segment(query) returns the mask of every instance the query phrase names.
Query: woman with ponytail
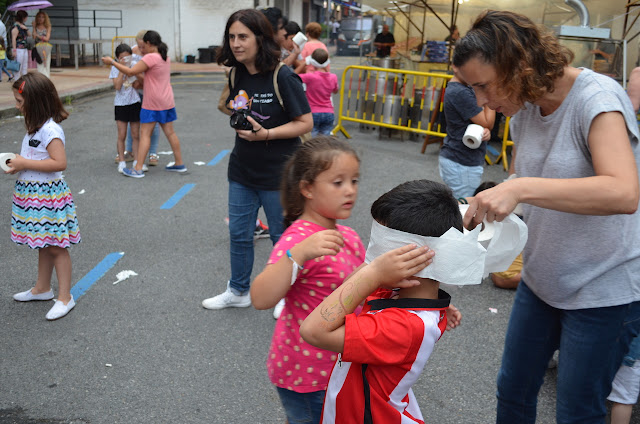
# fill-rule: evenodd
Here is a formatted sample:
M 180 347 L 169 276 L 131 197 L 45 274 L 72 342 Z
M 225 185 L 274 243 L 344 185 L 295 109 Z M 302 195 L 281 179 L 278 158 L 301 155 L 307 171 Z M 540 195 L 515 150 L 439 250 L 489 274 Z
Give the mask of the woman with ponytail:
M 164 170 L 176 172 L 183 172 L 187 170 L 182 158 L 179 138 L 173 129 L 173 123 L 177 118 L 173 93 L 170 81 L 170 60 L 167 54 L 168 48 L 156 31 L 147 31 L 143 38 L 143 43 L 139 46 L 143 55 L 142 59 L 131 68 L 125 63 L 120 63 L 108 56 L 102 58 L 103 63 L 114 66 L 121 72 L 128 76 L 132 76 L 144 73 L 143 101 L 140 117 L 140 141 L 133 168 L 123 170 L 123 175 L 136 178 L 144 178 L 143 164 L 149 150 L 151 135 L 156 123 L 159 123 L 173 151 L 175 161 L 166 166 Z

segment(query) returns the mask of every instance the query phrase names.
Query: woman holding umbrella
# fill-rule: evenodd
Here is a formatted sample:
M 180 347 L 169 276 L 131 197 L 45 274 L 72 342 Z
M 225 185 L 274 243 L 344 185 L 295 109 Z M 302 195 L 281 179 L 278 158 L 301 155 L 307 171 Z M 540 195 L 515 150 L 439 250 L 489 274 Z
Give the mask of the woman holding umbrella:
M 20 69 L 15 76 L 17 78 L 27 73 L 29 53 L 27 49 L 27 39 L 30 35 L 29 29 L 24 23 L 28 15 L 26 11 L 22 10 L 18 10 L 16 14 L 15 22 L 12 28 L 11 32 L 13 52 L 13 55 L 20 65 Z

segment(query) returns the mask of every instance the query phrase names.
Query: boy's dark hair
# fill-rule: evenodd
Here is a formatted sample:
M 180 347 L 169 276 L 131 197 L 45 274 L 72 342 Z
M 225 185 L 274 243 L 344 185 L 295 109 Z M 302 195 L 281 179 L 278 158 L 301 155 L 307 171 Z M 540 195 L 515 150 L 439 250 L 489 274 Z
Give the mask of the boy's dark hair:
M 462 216 L 460 212 L 458 203 L 451 190 L 444 184 L 428 180 L 415 180 L 403 183 L 381 196 L 372 204 L 371 211 L 372 217 L 380 224 L 393 229 L 422 236 L 439 237 L 453 227 L 463 232 Z
M 264 14 L 254 9 L 244 9 L 234 12 L 229 18 L 226 25 L 222 47 L 218 49 L 218 55 L 216 60 L 219 65 L 234 67 L 241 65 L 235 58 L 231 49 L 229 41 L 229 30 L 231 25 L 237 21 L 241 22 L 244 25 L 255 35 L 258 47 L 258 51 L 255 61 L 255 65 L 258 72 L 274 71 L 279 62 L 281 52 L 280 48 L 274 38 L 273 30 Z
M 282 11 L 277 7 L 268 7 L 268 8 L 260 10 L 271 24 L 274 34 L 278 31 L 279 27 L 283 27 L 288 23 L 287 18 L 282 15 Z
M 143 41 L 151 44 L 157 47 L 159 53 L 164 61 L 167 61 L 168 46 L 162 41 L 161 37 L 158 32 L 152 30 L 148 30 L 143 37 Z
M 6 49 L 5 41 L 3 37 L 0 36 L 0 46 L 3 48 L 1 49 Z
M 325 63 L 329 57 L 329 53 L 325 50 L 321 48 L 318 48 L 313 51 L 312 55 L 312 59 L 321 64 Z
M 286 163 L 281 182 L 281 202 L 285 212 L 284 221 L 285 229 L 301 216 L 304 211 L 305 199 L 301 193 L 300 182 L 312 184 L 320 173 L 330 168 L 337 156 L 343 153 L 351 154 L 359 161 L 357 154 L 349 144 L 334 137 L 320 135 L 302 144 L 290 159 Z
M 12 84 L 12 88 L 20 93 L 24 100 L 23 106 L 23 110 L 25 125 L 28 134 L 34 134 L 51 118 L 58 124 L 69 116 L 64 108 L 54 85 L 49 78 L 38 72 L 25 74 Z
M 302 31 L 300 27 L 297 23 L 293 21 L 289 21 L 284 27 L 284 28 L 286 32 L 286 37 L 297 34 L 297 33 Z
M 475 196 L 482 191 L 495 187 L 498 184 L 492 181 L 486 181 L 488 182 L 484 182 L 479 185 L 474 192 L 473 196 Z
M 124 53 L 125 52 L 131 54 L 132 54 L 132 50 L 130 46 L 124 43 L 122 43 L 117 46 L 115 50 L 115 55 L 116 59 L 119 58 L 120 54 Z

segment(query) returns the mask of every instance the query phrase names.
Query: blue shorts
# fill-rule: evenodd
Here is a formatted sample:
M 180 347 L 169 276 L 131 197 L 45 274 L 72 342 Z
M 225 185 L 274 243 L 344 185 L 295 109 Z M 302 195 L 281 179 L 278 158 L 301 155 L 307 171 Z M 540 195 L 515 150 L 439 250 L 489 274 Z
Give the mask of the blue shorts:
M 316 424 L 320 422 L 325 394 L 325 390 L 307 393 L 300 393 L 278 387 L 276 387 L 287 417 L 288 424 Z
M 175 107 L 168 110 L 157 111 L 155 110 L 150 110 L 142 108 L 140 112 L 140 123 L 153 123 L 157 122 L 161 124 L 172 122 L 177 120 L 177 115 Z

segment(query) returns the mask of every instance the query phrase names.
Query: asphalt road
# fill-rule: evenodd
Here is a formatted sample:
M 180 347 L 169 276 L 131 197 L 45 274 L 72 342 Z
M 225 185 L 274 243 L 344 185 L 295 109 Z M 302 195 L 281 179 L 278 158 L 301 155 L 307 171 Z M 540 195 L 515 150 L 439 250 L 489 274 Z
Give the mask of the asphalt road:
M 282 423 L 286 421 L 275 390 L 267 378 L 265 361 L 274 324 L 271 311 L 257 311 L 252 308 L 211 311 L 201 308 L 200 300 L 222 292 L 229 276 L 226 169 L 228 154 L 215 165 L 205 165 L 233 146 L 233 133 L 226 118 L 215 109 L 224 78 L 220 75 L 194 75 L 173 77 L 178 116 L 175 126 L 189 171 L 181 175 L 162 170 L 172 157 L 161 153 L 160 167 L 152 167 L 144 179 L 129 179 L 117 173 L 114 161 L 116 128 L 113 119 L 113 92 L 71 105 L 71 116 L 62 124 L 67 138 L 68 168 L 64 174 L 75 198 L 83 242 L 71 250 L 75 283 L 89 274 L 109 254 L 123 252 L 122 257 L 78 299 L 76 308 L 64 319 L 48 323 L 44 317 L 52 302 L 17 303 L 10 296 L 32 286 L 36 278 L 38 253 L 9 241 L 12 176 L 0 175 L 0 208 L 4 229 L 0 242 L 0 323 L 0 423 Z M 414 390 L 428 423 L 489 423 L 495 420 L 495 380 L 499 366 L 505 330 L 514 293 L 496 288 L 487 281 L 477 286 L 445 287 L 464 316 L 462 326 L 442 337 Z M 421 178 L 440 180 L 437 169 L 437 147 L 430 145 L 425 156 L 419 153 L 421 143 L 379 136 L 377 132 L 360 132 L 356 125 L 349 125 L 352 141 L 362 160 L 360 194 L 353 215 L 347 222 L 368 242 L 371 203 L 385 191 L 406 180 Z M 539 398 L 539 423 L 553 423 L 555 414 L 555 371 L 550 370 Z M 24 132 L 23 120 L 13 118 L 1 123 L 0 151 L 17 151 Z M 266 262 L 271 246 L 270 240 L 257 240 L 254 277 Z M 188 183 L 195 186 L 169 210 L 160 207 Z M 484 178 L 500 181 L 507 176 L 499 166 L 487 167 Z M 139 274 L 114 285 L 117 272 L 132 270 Z M 161 135 L 160 152 L 171 151 Z

